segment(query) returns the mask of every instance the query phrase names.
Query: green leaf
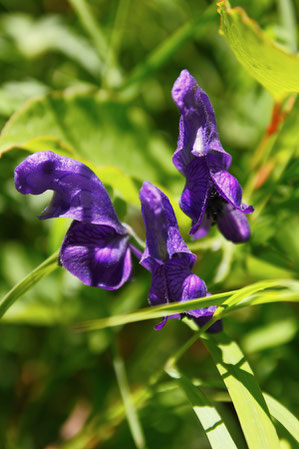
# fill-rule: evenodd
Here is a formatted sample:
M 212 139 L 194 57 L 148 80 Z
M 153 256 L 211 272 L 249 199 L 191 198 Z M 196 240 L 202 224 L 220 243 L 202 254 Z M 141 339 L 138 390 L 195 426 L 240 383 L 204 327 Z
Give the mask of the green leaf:
M 57 251 L 53 254 L 36 268 L 28 275 L 7 293 L 0 303 L 0 318 L 5 314 L 8 309 L 12 306 L 15 301 L 42 279 L 47 276 L 58 267 L 58 255 L 59 251 Z
M 247 16 L 246 12 L 241 7 L 231 8 L 228 0 L 222 0 L 218 2 L 218 11 L 221 16 L 221 31 L 239 62 L 244 66 L 247 71 L 271 93 L 277 102 L 282 101 L 289 93 L 299 92 L 299 56 L 288 52 L 268 38 L 256 22 Z
M 91 320 L 74 324 L 74 328 L 78 331 L 87 331 L 106 328 L 146 320 L 159 318 L 176 313 L 182 313 L 193 309 L 215 305 L 220 306 L 214 315 L 215 320 L 227 315 L 229 312 L 245 306 L 280 301 L 290 301 L 299 302 L 299 282 L 288 280 L 271 280 L 269 281 L 259 282 L 235 291 L 220 293 L 203 298 L 200 298 L 181 303 L 173 303 L 165 305 L 145 308 L 136 312 L 120 315 L 116 315 L 109 317 L 96 320 Z M 280 287 L 285 287 L 285 288 L 266 292 L 260 291 L 267 288 Z
M 285 119 L 276 139 L 272 149 L 272 153 L 275 154 L 281 151 L 286 150 L 291 154 L 294 150 L 298 150 L 299 128 L 299 97 L 297 97 L 291 111 L 290 112 Z M 277 167 L 280 176 L 281 170 L 278 169 L 281 167 Z
M 247 360 L 238 345 L 223 333 L 214 336 L 208 335 L 202 336 L 203 341 L 209 350 L 216 364 L 218 370 L 226 386 L 232 400 L 248 445 L 249 449 L 280 449 L 280 446 L 276 431 L 271 419 L 269 411 L 261 391 Z
M 100 167 L 107 166 L 113 166 L 123 171 L 127 175 L 156 182 L 165 180 L 168 175 L 178 176 L 170 159 L 170 152 L 163 140 L 150 129 L 147 118 L 142 111 L 135 106 L 109 101 L 105 101 L 100 98 L 101 93 L 88 90 L 80 91 L 69 91 L 52 93 L 41 98 L 30 101 L 20 110 L 12 116 L 3 129 L 0 139 L 0 155 L 9 150 L 16 147 L 32 150 L 48 150 L 51 139 L 56 142 L 55 151 L 59 149 L 65 154 L 68 150 L 78 158 L 85 159 Z
M 297 418 L 287 409 L 275 399 L 266 393 L 263 393 L 266 402 L 270 412 L 273 417 L 285 427 L 285 428 L 296 440 L 299 444 L 299 422 Z
M 185 376 L 178 372 L 176 368 L 173 367 L 166 370 L 170 377 L 174 379 L 191 403 L 194 411 L 200 422 L 213 449 L 237 449 L 237 448 L 222 418 L 215 407 L 205 394 L 201 391 L 199 387 L 194 386 L 190 380 Z
M 36 58 L 40 58 L 42 54 L 52 51 L 59 52 L 78 63 L 86 70 L 94 76 L 98 77 L 102 69 L 102 65 L 95 51 L 86 38 L 76 32 L 62 20 L 62 16 L 54 15 L 43 15 L 40 19 L 35 19 L 28 15 L 19 13 L 11 14 L 12 13 L 2 16 L 1 26 L 15 43 L 19 52 L 27 59 L 31 60 Z

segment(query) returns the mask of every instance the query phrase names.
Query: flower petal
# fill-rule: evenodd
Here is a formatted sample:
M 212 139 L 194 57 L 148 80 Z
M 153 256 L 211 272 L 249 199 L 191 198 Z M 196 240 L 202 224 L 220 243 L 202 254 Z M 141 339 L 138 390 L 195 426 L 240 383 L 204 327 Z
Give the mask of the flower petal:
M 151 306 L 166 304 L 170 302 L 169 294 L 167 286 L 167 280 L 165 270 L 165 265 L 162 263 L 158 263 L 153 260 L 155 259 L 150 259 L 152 263 L 151 264 L 152 281 L 149 293 L 148 301 Z M 144 264 L 141 262 L 142 266 Z M 147 268 L 147 266 L 144 267 Z
M 74 275 L 80 279 L 84 284 L 111 290 L 117 289 L 122 286 L 124 282 L 128 280 L 132 269 L 130 248 L 128 246 L 129 235 L 119 235 L 113 228 L 100 225 L 96 225 L 74 221 L 68 231 L 62 244 L 60 255 L 60 260 L 63 266 Z
M 253 213 L 253 207 L 244 205 L 241 201 L 242 197 L 242 189 L 238 181 L 235 177 L 225 170 L 221 170 L 214 172 L 210 170 L 210 175 L 214 183 L 215 188 L 221 196 L 235 208 L 245 213 Z
M 25 159 L 15 170 L 15 182 L 17 190 L 24 194 L 40 194 L 48 190 L 53 190 L 54 194 L 51 203 L 43 212 L 40 218 L 44 219 L 56 217 L 69 217 L 79 221 L 110 226 L 119 233 L 125 234 L 126 230 L 120 223 L 108 194 L 104 186 L 94 173 L 86 166 L 79 161 L 58 155 L 50 151 L 44 151 L 35 153 Z
M 172 302 L 181 301 L 183 294 L 183 289 L 186 288 L 185 281 L 190 275 L 190 261 L 188 255 L 177 255 L 164 263 L 152 262 L 151 268 L 152 276 L 152 282 L 149 295 L 149 301 L 150 305 L 157 305 L 166 304 Z M 200 280 L 202 284 L 205 286 L 205 284 Z
M 200 224 L 204 213 L 209 196 L 210 190 L 210 177 L 208 168 L 204 158 L 195 158 L 188 166 L 186 170 L 186 182 L 185 187 L 180 199 L 180 206 L 184 213 L 192 219 L 193 226 L 189 234 L 193 234 Z
M 235 243 L 242 243 L 249 240 L 251 234 L 248 220 L 244 212 L 233 208 L 232 204 L 227 204 L 224 209 L 222 214 L 218 217 L 217 222 L 218 227 L 221 232 L 225 238 Z
M 223 327 L 222 320 L 218 320 L 208 328 L 206 332 L 211 333 L 217 333 L 223 330 Z M 193 319 L 200 328 L 204 326 L 205 324 L 211 320 L 212 316 L 213 315 L 203 315 L 203 316 L 196 318 Z
M 202 218 L 201 222 L 195 233 L 192 236 L 192 240 L 197 240 L 202 238 L 206 236 L 208 233 L 210 229 L 212 222 L 212 218 L 207 218 L 207 216 L 205 213 Z
M 146 236 L 147 250 L 144 252 L 141 263 L 144 263 L 149 256 L 157 261 L 166 261 L 170 259 L 175 255 L 180 254 L 187 254 L 191 265 L 194 263 L 196 257 L 191 253 L 180 234 L 176 218 L 172 207 L 166 195 L 160 190 L 149 182 L 144 182 L 140 194 L 141 207 L 146 230 Z
M 215 153 L 215 160 L 219 151 L 219 159 L 218 164 L 223 168 L 228 168 L 231 161 L 230 155 L 224 151 L 219 140 L 214 111 L 207 94 L 199 87 L 196 81 L 187 70 L 183 70 L 178 78 L 175 82 L 172 91 L 172 96 L 179 109 L 181 116 L 177 149 L 173 157 L 173 163 L 182 174 L 185 174 L 185 170 L 187 166 L 192 158 L 191 154 L 196 157 L 205 156 L 211 150 Z
M 206 285 L 203 280 L 194 274 L 189 274 L 185 279 L 182 286 L 182 294 L 181 301 L 183 302 L 194 299 L 204 297 L 207 295 L 207 289 Z M 198 317 L 204 315 L 208 313 L 213 314 L 215 310 L 214 306 L 206 308 L 201 308 L 187 311 L 186 314 L 194 317 Z
M 166 317 L 164 317 L 162 321 L 156 325 L 154 327 L 155 330 L 160 330 L 164 327 L 168 320 L 169 319 L 181 319 L 181 314 L 173 314 Z

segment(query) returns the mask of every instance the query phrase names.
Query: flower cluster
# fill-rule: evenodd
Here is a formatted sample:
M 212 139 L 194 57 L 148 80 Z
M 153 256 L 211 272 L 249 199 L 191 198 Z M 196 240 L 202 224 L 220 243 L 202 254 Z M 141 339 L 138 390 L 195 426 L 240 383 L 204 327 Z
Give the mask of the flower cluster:
M 143 254 L 132 243 L 130 228 L 119 220 L 110 198 L 104 186 L 94 173 L 84 163 L 47 151 L 35 153 L 25 159 L 15 170 L 15 186 L 20 193 L 37 195 L 51 189 L 54 193 L 51 202 L 39 218 L 69 217 L 73 219 L 61 246 L 59 257 L 60 264 L 87 285 L 110 290 L 118 289 L 130 278 L 132 270 L 131 252 L 137 257 L 144 268 L 151 272 L 152 281 L 149 293 L 149 302 L 152 306 L 174 302 L 183 302 L 209 295 L 205 282 L 191 271 L 197 257 L 190 252 L 180 233 L 175 214 L 167 196 L 159 189 L 148 181 L 144 182 L 140 192 L 141 209 L 146 231 L 146 245 Z M 241 203 L 242 190 L 237 180 L 227 171 L 231 163 L 231 157 L 222 147 L 218 137 L 214 112 L 208 97 L 188 71 L 184 70 L 174 84 L 172 94 L 181 114 L 178 145 L 173 157 L 174 166 L 186 177 L 186 184 L 180 200 L 180 207 L 192 220 L 191 234 L 195 238 L 203 237 L 208 232 L 211 225 L 216 223 L 224 236 L 235 243 L 244 242 L 251 236 L 246 214 L 251 213 L 254 209 Z M 174 314 L 167 318 L 191 317 L 200 327 L 210 319 L 216 309 L 216 305 L 189 311 L 183 314 Z M 221 329 L 221 322 L 215 322 L 209 331 L 216 332 Z M 160 329 L 165 325 L 167 317 L 154 328 Z
M 214 111 L 207 94 L 199 87 L 196 81 L 187 70 L 183 70 L 173 86 L 172 95 L 181 115 L 179 126 L 179 135 L 177 148 L 173 157 L 173 162 L 176 167 L 186 178 L 186 184 L 180 200 L 180 206 L 184 213 L 192 219 L 190 234 L 198 238 L 202 237 L 208 233 L 211 224 L 217 223 L 219 229 L 225 237 L 235 243 L 245 242 L 250 236 L 250 230 L 246 214 L 253 213 L 253 208 L 242 203 L 242 190 L 238 180 L 227 171 L 231 163 L 231 156 L 223 149 L 218 136 Z

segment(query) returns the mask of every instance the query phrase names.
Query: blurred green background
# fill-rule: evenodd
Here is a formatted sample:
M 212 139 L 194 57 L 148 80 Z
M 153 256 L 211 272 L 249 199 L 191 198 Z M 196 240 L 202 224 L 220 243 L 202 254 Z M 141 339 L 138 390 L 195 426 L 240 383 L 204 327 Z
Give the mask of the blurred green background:
M 291 124 L 290 139 L 273 147 L 256 168 L 270 167 L 269 175 L 258 189 L 251 189 L 253 155 L 271 118 L 273 99 L 238 63 L 225 40 L 218 32 L 220 20 L 215 3 L 201 0 L 90 0 L 86 3 L 78 0 L 0 0 L 0 127 L 27 102 L 56 90 L 60 92 L 27 106 L 20 122 L 15 118 L 14 150 L 4 153 L 0 161 L 0 227 L 1 245 L 0 290 L 1 298 L 19 281 L 58 248 L 66 229 L 66 220 L 40 222 L 37 218 L 50 196 L 24 197 L 14 189 L 13 169 L 28 153 L 21 141 L 30 142 L 32 129 L 40 126 L 43 135 L 63 137 L 41 144 L 62 151 L 63 142 L 76 149 L 79 156 L 97 166 L 99 175 L 111 193 L 120 216 L 128 221 L 140 236 L 144 237 L 137 196 L 139 186 L 145 178 L 159 184 L 176 204 L 185 181 L 170 163 L 178 135 L 178 112 L 171 98 L 172 85 L 182 69 L 187 68 L 208 94 L 214 107 L 222 145 L 234 156 L 231 170 L 245 188 L 245 200 L 257 209 L 251 218 L 252 238 L 247 244 L 234 246 L 224 240 L 216 229 L 203 242 L 190 242 L 187 236 L 189 221 L 176 209 L 183 234 L 199 258 L 194 271 L 204 279 L 212 293 L 235 289 L 259 280 L 297 277 L 299 262 L 299 198 L 298 128 Z M 136 395 L 173 352 L 191 335 L 191 331 L 175 319 L 159 332 L 155 332 L 151 320 L 115 329 L 78 334 L 70 330 L 68 323 L 132 311 L 146 306 L 150 277 L 135 261 L 134 280 L 115 293 L 84 286 L 60 267 L 17 301 L 1 320 L 0 335 L 0 448 L 11 449 L 135 448 L 125 417 L 115 376 L 111 340 L 115 341 L 126 366 L 131 391 Z M 277 303 L 240 310 L 224 320 L 224 327 L 240 344 L 251 362 L 261 387 L 294 412 L 298 412 L 298 340 L 296 317 L 298 310 L 293 304 Z M 208 443 L 183 395 L 164 377 L 147 400 L 140 400 L 140 416 L 148 448 L 209 448 Z M 289 28 L 299 16 L 299 3 L 289 2 L 292 14 L 286 19 L 282 0 L 239 0 L 231 3 L 245 9 L 273 39 L 292 51 L 296 28 Z M 219 377 L 205 347 L 198 341 L 185 355 L 181 363 L 186 375 L 212 383 L 206 390 L 215 394 Z M 245 448 L 232 404 L 218 403 L 225 411 L 239 448 Z M 286 448 L 296 448 L 295 443 L 280 430 Z M 39 149 L 39 139 L 28 144 L 27 149 Z

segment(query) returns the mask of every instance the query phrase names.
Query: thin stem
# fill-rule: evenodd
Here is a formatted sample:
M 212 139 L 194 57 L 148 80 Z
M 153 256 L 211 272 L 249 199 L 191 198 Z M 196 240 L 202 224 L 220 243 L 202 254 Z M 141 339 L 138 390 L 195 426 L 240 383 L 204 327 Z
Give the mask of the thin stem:
M 127 376 L 124 362 L 118 351 L 117 346 L 114 339 L 111 344 L 112 349 L 113 353 L 113 365 L 117 381 L 122 398 L 126 413 L 126 415 L 131 433 L 133 439 L 135 444 L 138 449 L 146 449 L 146 445 L 143 430 L 138 417 L 133 398 L 130 391 Z
M 105 60 L 108 51 L 108 47 L 106 39 L 99 26 L 95 19 L 91 9 L 86 1 L 87 0 L 69 0 L 71 4 L 76 12 L 85 30 L 89 35 L 93 42 L 97 50 L 101 60 Z
M 123 35 L 125 30 L 124 25 L 126 21 L 130 3 L 130 0 L 119 0 L 118 6 L 116 14 L 112 33 L 109 47 L 106 58 L 106 62 L 103 74 L 102 82 L 103 86 L 112 86 L 121 84 L 122 80 L 119 70 L 117 70 L 117 62 Z

